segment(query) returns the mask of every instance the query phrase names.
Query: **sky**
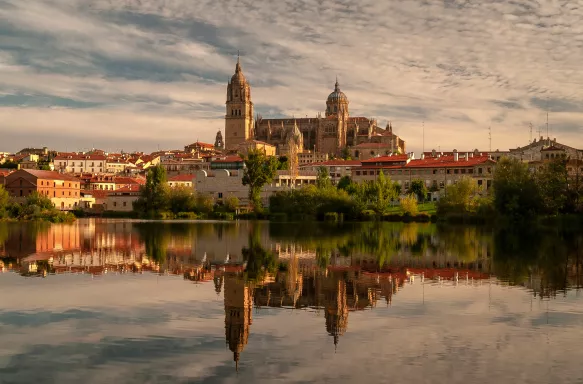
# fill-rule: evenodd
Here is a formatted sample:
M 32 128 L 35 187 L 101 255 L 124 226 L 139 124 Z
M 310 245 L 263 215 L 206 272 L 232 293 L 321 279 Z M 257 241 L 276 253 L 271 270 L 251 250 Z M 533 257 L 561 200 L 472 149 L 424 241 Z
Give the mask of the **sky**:
M 546 136 L 547 110 L 550 136 L 565 144 L 583 148 L 580 123 L 583 116 L 583 71 L 583 0 L 413 0 L 297 0 L 293 1 L 233 0 L 0 0 L 0 151 L 16 151 L 24 147 L 46 147 L 70 151 L 99 148 L 111 151 L 178 149 L 197 140 L 212 142 L 218 129 L 223 129 L 227 82 L 233 73 L 239 50 L 243 70 L 251 86 L 256 111 L 264 117 L 311 116 L 324 111 L 327 96 L 333 89 L 336 76 L 350 101 L 350 115 L 377 118 L 383 128 L 390 119 L 395 133 L 407 141 L 407 151 L 490 149 L 489 130 L 491 126 L 491 150 L 521 147 L 540 134 Z

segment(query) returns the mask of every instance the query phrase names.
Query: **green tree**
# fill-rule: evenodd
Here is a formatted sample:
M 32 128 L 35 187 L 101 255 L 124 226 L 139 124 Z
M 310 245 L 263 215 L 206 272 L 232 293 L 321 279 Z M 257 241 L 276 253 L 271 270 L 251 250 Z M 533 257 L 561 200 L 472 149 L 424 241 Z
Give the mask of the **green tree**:
M 416 215 L 418 212 L 417 196 L 413 195 L 415 194 L 411 194 L 409 195 L 401 198 L 400 200 L 400 204 L 402 209 L 405 214 L 414 215 Z
M 565 159 L 557 159 L 546 162 L 541 169 L 537 170 L 534 175 L 534 179 L 539 191 L 541 202 L 541 207 L 544 213 L 548 214 L 555 215 L 564 210 L 568 195 L 568 188 L 569 182 Z
M 497 213 L 514 219 L 527 218 L 537 214 L 540 208 L 540 195 L 538 187 L 533 178 L 526 164 L 515 158 L 510 159 L 505 157 L 498 162 L 494 173 L 493 185 L 494 197 L 494 207 Z
M 255 211 L 260 211 L 262 207 L 261 200 L 261 191 L 264 185 L 272 181 L 276 174 L 278 163 L 278 159 L 272 156 L 266 156 L 262 151 L 254 150 L 249 152 L 245 160 L 245 164 L 244 175 L 242 181 L 244 186 L 249 186 L 249 199 Z
M 0 187 L 0 218 L 4 217 L 7 215 L 8 209 L 10 205 L 10 198 L 9 194 L 1 184 Z
M 341 152 L 341 158 L 345 160 L 352 160 L 352 159 L 349 147 L 344 147 Z
M 444 195 L 438 203 L 437 208 L 441 214 L 450 212 L 455 213 L 467 213 L 474 212 L 477 207 L 479 188 L 475 180 L 468 177 L 463 177 L 456 183 L 447 187 Z
M 417 179 L 412 181 L 411 186 L 409 190 L 409 192 L 415 194 L 418 200 L 422 202 L 425 202 L 426 198 L 427 200 L 428 190 L 423 180 Z
M 162 212 L 168 209 L 169 197 L 170 190 L 167 182 L 166 171 L 161 165 L 157 165 L 148 169 L 146 184 L 140 188 L 140 198 L 134 202 L 134 210 L 144 214 L 152 215 L 157 212 Z
M 347 192 L 353 188 L 353 182 L 350 176 L 343 176 L 339 181 L 337 185 L 337 189 L 347 191 Z
M 212 196 L 208 194 L 197 193 L 196 198 L 195 208 L 197 212 L 207 214 L 211 213 L 213 210 L 215 202 Z
M 331 181 L 329 173 L 328 168 L 324 166 L 318 167 L 316 184 L 319 189 L 325 189 L 331 187 Z
M 224 199 L 224 203 L 225 209 L 229 212 L 236 212 L 240 205 L 240 201 L 236 196 L 232 195 L 231 195 Z
M 289 160 L 287 156 L 280 156 L 278 159 L 278 164 L 277 169 L 280 170 L 289 170 L 290 166 L 290 164 Z
M 178 186 L 169 190 L 169 208 L 174 214 L 178 214 L 180 212 L 193 212 L 196 208 L 196 201 L 195 196 L 192 189 L 184 186 Z

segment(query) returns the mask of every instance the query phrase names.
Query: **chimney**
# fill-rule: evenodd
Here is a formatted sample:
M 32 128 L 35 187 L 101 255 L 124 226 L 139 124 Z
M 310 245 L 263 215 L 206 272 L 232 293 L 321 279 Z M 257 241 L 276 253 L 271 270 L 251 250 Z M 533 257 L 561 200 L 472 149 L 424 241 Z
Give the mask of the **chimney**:
M 459 155 L 457 150 L 455 148 L 453 151 L 454 162 L 455 161 L 457 162 L 459 159 Z
M 422 152 L 420 159 L 423 160 L 425 159 L 425 153 Z
M 469 161 L 470 154 L 468 151 L 465 156 L 465 160 L 468 161 Z

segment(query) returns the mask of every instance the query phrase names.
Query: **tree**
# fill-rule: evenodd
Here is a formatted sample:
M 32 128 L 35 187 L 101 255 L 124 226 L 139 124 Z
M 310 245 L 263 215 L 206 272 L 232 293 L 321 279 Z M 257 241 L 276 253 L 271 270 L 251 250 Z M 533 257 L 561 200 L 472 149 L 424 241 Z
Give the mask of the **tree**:
M 278 159 L 277 171 L 278 170 L 289 170 L 290 163 L 288 157 L 286 156 L 280 156 Z
M 516 219 L 521 218 L 527 218 L 537 214 L 540 208 L 540 195 L 538 187 L 533 178 L 526 164 L 515 158 L 510 159 L 505 157 L 498 162 L 494 173 L 493 183 L 494 197 L 493 201 L 495 210 L 500 214 Z
M 427 199 L 428 191 L 428 190 L 423 180 L 416 179 L 418 180 L 413 180 L 410 187 L 409 192 L 415 195 L 419 201 L 423 202 Z
M 148 169 L 146 184 L 140 188 L 140 198 L 134 202 L 134 210 L 142 213 L 149 214 L 165 211 L 168 207 L 169 188 L 167 184 L 166 171 L 161 165 L 157 165 Z
M 324 166 L 318 167 L 316 184 L 319 189 L 325 189 L 331 187 L 331 180 L 329 174 L 328 168 Z
M 401 207 L 405 214 L 414 215 L 416 215 L 418 212 L 417 196 L 413 195 L 415 194 L 411 194 L 407 196 L 400 199 L 400 203 Z
M 272 156 L 266 156 L 263 152 L 256 150 L 251 150 L 248 154 L 245 160 L 245 164 L 244 175 L 242 181 L 244 186 L 249 186 L 249 199 L 255 211 L 260 211 L 262 206 L 260 194 L 264 185 L 272 181 L 276 174 L 278 164 L 278 160 Z
M 438 204 L 438 211 L 442 213 L 452 212 L 459 213 L 468 213 L 474 211 L 477 205 L 479 188 L 475 180 L 468 177 L 463 177 L 456 183 L 447 187 L 445 195 L 440 200 Z
M 196 196 L 195 209 L 197 212 L 207 214 L 211 213 L 213 210 L 215 201 L 211 195 L 207 194 L 198 193 Z
M 349 177 L 351 176 L 343 176 L 339 181 L 337 184 L 337 189 L 339 189 L 344 190 L 348 192 L 351 187 L 353 183 L 351 178 Z
M 180 186 L 169 189 L 169 209 L 175 214 L 182 212 L 193 212 L 196 208 L 196 201 L 195 197 L 191 188 Z
M 555 215 L 563 210 L 567 201 L 569 180 L 565 159 L 556 159 L 545 163 L 542 168 L 536 171 L 534 175 L 534 180 L 538 188 L 541 200 L 541 207 L 544 213 Z
M 239 199 L 236 196 L 232 195 L 224 199 L 224 205 L 225 209 L 229 212 L 236 212 L 239 207 L 240 203 Z
M 349 147 L 344 147 L 341 152 L 341 158 L 345 160 L 352 160 L 352 159 Z
M 0 187 L 0 218 L 4 217 L 5 216 L 10 204 L 10 198 L 9 194 L 4 188 L 1 184 Z

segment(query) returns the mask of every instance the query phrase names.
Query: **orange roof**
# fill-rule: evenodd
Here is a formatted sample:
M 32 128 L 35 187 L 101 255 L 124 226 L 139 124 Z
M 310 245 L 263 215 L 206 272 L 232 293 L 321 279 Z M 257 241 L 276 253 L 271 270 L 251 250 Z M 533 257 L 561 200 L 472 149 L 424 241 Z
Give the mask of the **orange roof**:
M 485 163 L 491 161 L 489 162 L 496 163 L 489 158 L 489 156 L 475 156 L 468 159 L 462 158 L 457 161 L 455 161 L 453 156 L 442 156 L 438 158 L 428 158 L 422 159 L 412 160 L 404 167 L 411 168 L 440 167 L 472 167 L 476 165 Z
M 122 177 L 115 177 L 115 179 L 114 180 L 116 184 L 120 184 L 139 185 L 144 185 L 146 181 L 144 178 L 140 177 L 133 178 L 131 177 L 126 177 L 120 176 Z
M 69 181 L 82 182 L 79 179 L 72 176 L 65 174 L 63 174 L 53 171 L 35 170 L 29 169 L 24 169 L 26 170 L 21 170 L 14 172 L 7 176 L 7 178 L 14 177 L 20 172 L 25 172 L 30 174 L 34 176 L 39 179 L 52 180 L 58 180 Z
M 183 174 L 181 175 L 177 175 L 172 177 L 168 179 L 168 181 L 177 182 L 182 182 L 193 181 L 193 180 L 195 177 L 195 175 L 187 174 Z
M 67 155 L 59 155 L 54 158 L 54 160 L 93 160 L 104 161 L 106 160 L 106 156 L 102 155 L 93 155 L 73 154 L 69 154 Z
M 208 148 L 214 148 L 214 144 L 206 143 L 198 141 L 195 142 L 187 146 L 189 147 L 194 146 L 198 146 Z
M 217 159 L 211 162 L 220 163 L 224 163 L 239 162 L 243 162 L 243 159 L 239 156 L 227 156 L 227 157 L 219 159 Z
M 351 166 L 353 167 L 362 165 L 362 162 L 359 160 L 329 160 L 327 161 L 309 164 L 309 166 Z
M 373 158 L 365 160 L 362 161 L 363 165 L 368 165 L 372 163 L 386 163 L 403 162 L 408 160 L 408 155 L 402 154 L 401 155 L 383 156 Z

